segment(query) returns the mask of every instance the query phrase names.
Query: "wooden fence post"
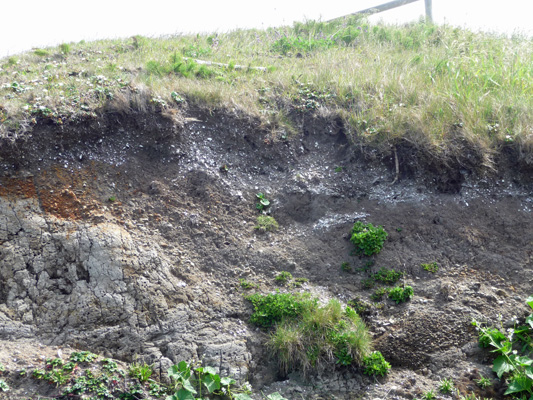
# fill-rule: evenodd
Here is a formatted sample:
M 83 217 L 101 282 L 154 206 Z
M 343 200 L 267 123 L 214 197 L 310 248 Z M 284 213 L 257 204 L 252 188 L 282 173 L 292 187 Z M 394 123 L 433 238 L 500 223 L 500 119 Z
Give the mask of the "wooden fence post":
M 432 11 L 432 0 L 425 0 L 425 7 L 426 21 L 427 23 L 431 23 L 433 22 Z

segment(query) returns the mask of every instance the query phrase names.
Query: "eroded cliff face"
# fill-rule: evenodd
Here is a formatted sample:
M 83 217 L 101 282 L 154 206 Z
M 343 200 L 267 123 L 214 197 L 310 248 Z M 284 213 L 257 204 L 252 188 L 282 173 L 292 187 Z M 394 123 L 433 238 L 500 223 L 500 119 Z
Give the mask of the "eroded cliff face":
M 355 271 L 368 261 L 352 255 L 347 235 L 356 218 L 385 226 L 390 236 L 372 268 L 394 268 L 405 273 L 404 282 L 414 287 L 415 299 L 401 307 L 386 301 L 367 316 L 377 346 L 394 365 L 386 386 L 367 386 L 372 382 L 353 370 L 323 371 L 315 380 L 323 389 L 348 398 L 360 390 L 370 399 L 394 388 L 397 397 L 410 396 L 428 387 L 441 376 L 456 375 L 467 385 L 474 371 L 491 370 L 475 342 L 476 336 L 469 324 L 472 317 L 494 321 L 499 313 L 508 318 L 525 313 L 524 299 L 531 294 L 533 261 L 532 201 L 530 188 L 515 183 L 463 178 L 454 194 L 438 192 L 447 176 L 402 173 L 396 184 L 390 161 L 368 160 L 350 145 L 340 127 L 317 120 L 304 122 L 302 136 L 283 140 L 251 122 L 223 114 L 199 114 L 180 127 L 160 116 L 123 117 L 111 114 L 97 123 L 68 127 L 41 126 L 30 141 L 2 153 L 4 174 L 0 182 L 0 339 L 13 342 L 34 339 L 50 345 L 67 345 L 126 360 L 139 356 L 163 369 L 182 360 L 200 359 L 239 379 L 251 379 L 258 387 L 278 380 L 275 365 L 264 348 L 265 334 L 248 324 L 251 307 L 243 298 L 240 277 L 257 284 L 260 292 L 275 290 L 274 276 L 281 270 L 310 280 L 302 289 L 325 299 L 335 297 L 345 302 L 358 297 L 367 299 L 371 293 L 361 288 L 365 273 Z M 279 231 L 264 235 L 255 232 L 255 193 L 265 192 L 272 203 L 270 212 L 280 223 Z M 420 263 L 438 262 L 440 271 L 434 275 L 420 269 Z M 345 273 L 339 266 L 349 260 L 355 272 Z

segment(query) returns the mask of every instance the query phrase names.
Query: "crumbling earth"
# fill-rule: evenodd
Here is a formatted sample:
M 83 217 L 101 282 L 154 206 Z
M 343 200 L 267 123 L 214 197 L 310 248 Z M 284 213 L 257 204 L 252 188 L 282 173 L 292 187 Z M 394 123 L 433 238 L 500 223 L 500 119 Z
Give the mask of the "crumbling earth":
M 532 184 L 510 170 L 486 178 L 467 170 L 427 170 L 411 153 L 400 153 L 400 179 L 395 183 L 394 161 L 353 146 L 339 125 L 315 117 L 303 122 L 300 136 L 286 138 L 273 135 L 256 122 L 223 112 L 193 111 L 182 127 L 159 114 L 103 115 L 100 119 L 71 126 L 38 125 L 27 142 L 1 146 L 2 176 L 0 180 L 0 340 L 0 362 L 10 369 L 30 368 L 38 354 L 72 348 L 87 350 L 125 361 L 139 358 L 163 370 L 182 360 L 200 359 L 239 380 L 250 380 L 257 390 L 279 391 L 289 398 L 387 398 L 410 399 L 436 387 L 440 378 L 453 378 L 460 392 L 501 399 L 504 389 L 495 378 L 493 387 L 483 392 L 473 382 L 482 374 L 490 377 L 491 354 L 478 348 L 471 320 L 508 323 L 513 316 L 525 317 L 525 299 L 532 294 L 533 245 Z M 310 291 L 324 300 L 335 297 L 344 302 L 358 298 L 368 301 L 372 291 L 362 289 L 361 281 L 381 267 L 404 271 L 404 283 L 414 287 L 415 297 L 401 306 L 387 300 L 373 306 L 365 317 L 379 349 L 394 367 L 388 377 L 376 381 L 353 369 L 333 368 L 319 371 L 309 380 L 295 373 L 281 377 L 264 346 L 267 334 L 248 324 L 252 306 L 244 299 L 240 278 L 255 284 L 265 293 L 276 289 L 274 276 L 282 270 L 310 280 L 305 286 L 291 290 Z M 352 255 L 348 234 L 355 219 L 384 226 L 390 236 L 368 272 L 358 272 L 370 259 Z M 279 222 L 280 230 L 262 235 L 254 230 L 258 212 L 255 207 L 257 192 L 263 192 L 271 202 L 268 213 Z M 11 398 L 33 398 L 22 382 L 10 391 Z M 425 271 L 420 264 L 435 262 L 440 266 L 436 274 Z M 349 261 L 353 272 L 342 271 L 341 263 Z

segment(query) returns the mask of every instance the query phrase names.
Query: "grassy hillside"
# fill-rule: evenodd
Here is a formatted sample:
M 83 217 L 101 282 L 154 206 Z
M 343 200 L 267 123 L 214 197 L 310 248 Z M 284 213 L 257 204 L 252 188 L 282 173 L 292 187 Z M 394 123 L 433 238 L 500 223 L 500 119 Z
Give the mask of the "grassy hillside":
M 496 156 L 505 148 L 513 149 L 516 159 L 525 164 L 533 164 L 533 41 L 522 38 L 506 38 L 474 33 L 457 28 L 436 26 L 419 23 L 404 26 L 370 25 L 361 19 L 351 18 L 329 23 L 311 21 L 277 29 L 237 31 L 218 35 L 181 36 L 153 39 L 143 37 L 62 45 L 55 48 L 39 49 L 0 61 L 0 135 L 10 139 L 21 138 L 40 122 L 62 124 L 95 118 L 102 112 L 164 111 L 179 116 L 194 108 L 223 109 L 241 116 L 257 118 L 275 138 L 285 138 L 298 130 L 305 118 L 317 117 L 340 124 L 356 143 L 376 148 L 387 155 L 396 146 L 405 144 L 442 161 L 464 159 L 466 153 L 475 155 L 476 163 L 495 169 Z M 197 60 L 213 62 L 202 65 Z

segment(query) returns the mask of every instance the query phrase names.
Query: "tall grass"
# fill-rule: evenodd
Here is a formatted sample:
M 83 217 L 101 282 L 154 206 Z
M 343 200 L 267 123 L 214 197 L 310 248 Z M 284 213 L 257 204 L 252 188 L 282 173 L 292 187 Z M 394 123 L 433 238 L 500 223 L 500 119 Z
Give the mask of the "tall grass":
M 256 118 L 274 132 L 296 132 L 302 116 L 328 116 L 342 120 L 346 130 L 354 140 L 385 152 L 404 142 L 440 159 L 458 158 L 466 150 L 476 152 L 487 167 L 494 168 L 495 156 L 504 148 L 513 148 L 523 161 L 533 164 L 533 42 L 525 38 L 509 38 L 472 32 L 457 28 L 416 23 L 403 26 L 371 25 L 360 19 L 351 18 L 332 22 L 307 21 L 290 27 L 262 30 L 239 30 L 225 34 L 147 38 L 138 36 L 124 40 L 111 40 L 73 44 L 47 49 L 21 55 L 16 62 L 0 60 L 0 106 L 3 121 L 0 130 L 3 135 L 27 131 L 42 118 L 65 122 L 94 117 L 120 94 L 127 97 L 143 91 L 147 105 L 153 97 L 163 99 L 167 107 L 185 107 L 173 100 L 171 93 L 178 93 L 189 106 L 226 109 Z M 227 66 L 198 64 L 197 59 L 225 64 Z M 266 72 L 248 67 L 266 66 Z M 41 108 L 51 110 L 43 115 Z

